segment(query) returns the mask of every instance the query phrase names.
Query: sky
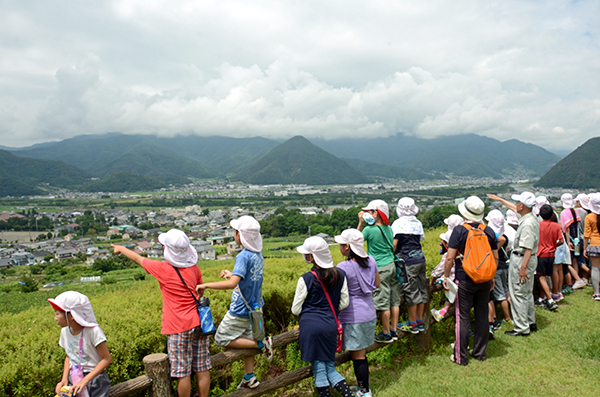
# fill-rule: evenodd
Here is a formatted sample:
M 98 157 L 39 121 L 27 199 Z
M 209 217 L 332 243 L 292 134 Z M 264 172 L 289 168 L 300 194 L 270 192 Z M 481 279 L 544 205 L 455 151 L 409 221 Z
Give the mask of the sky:
M 426 138 L 473 133 L 501 140 L 516 139 L 566 154 L 600 132 L 600 1 L 570 1 L 467 1 L 343 0 L 265 1 L 53 0 L 3 0 L 0 9 L 0 146 L 20 147 L 82 135 L 115 132 L 169 136 L 194 134 L 286 139 L 296 135 L 324 139 L 380 137 L 402 134 Z

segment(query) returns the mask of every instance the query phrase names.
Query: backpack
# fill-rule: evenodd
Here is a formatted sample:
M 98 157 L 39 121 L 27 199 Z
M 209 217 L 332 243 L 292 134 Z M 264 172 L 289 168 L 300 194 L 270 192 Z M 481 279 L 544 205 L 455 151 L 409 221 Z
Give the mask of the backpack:
M 466 223 L 462 225 L 468 230 L 465 251 L 462 263 L 463 269 L 468 276 L 476 283 L 483 283 L 492 280 L 495 275 L 497 264 L 492 252 L 487 235 L 480 226 L 474 227 L 470 224 Z

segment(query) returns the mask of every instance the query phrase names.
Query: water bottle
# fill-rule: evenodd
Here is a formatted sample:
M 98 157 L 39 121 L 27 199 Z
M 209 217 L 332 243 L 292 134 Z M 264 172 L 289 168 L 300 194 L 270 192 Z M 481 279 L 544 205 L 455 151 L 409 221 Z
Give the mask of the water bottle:
M 216 329 L 213 318 L 210 306 L 210 302 L 209 298 L 205 297 L 201 297 L 199 300 L 199 304 L 198 311 L 200 319 L 200 324 L 203 335 L 212 335 L 216 333 Z
M 580 254 L 580 244 L 579 246 L 580 241 L 579 238 L 574 238 L 573 240 L 574 250 L 574 254 L 575 256 L 579 256 Z

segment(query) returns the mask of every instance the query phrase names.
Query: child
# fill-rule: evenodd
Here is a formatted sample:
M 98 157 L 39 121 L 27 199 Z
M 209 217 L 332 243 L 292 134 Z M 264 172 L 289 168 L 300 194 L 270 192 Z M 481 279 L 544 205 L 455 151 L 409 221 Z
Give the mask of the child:
M 61 328 L 59 345 L 65 349 L 67 355 L 64 362 L 62 379 L 56 386 L 55 393 L 59 394 L 62 387 L 72 384 L 71 393 L 75 395 L 94 397 L 109 397 L 110 381 L 105 370 L 111 362 L 111 357 L 106 344 L 106 338 L 102 330 L 98 325 L 89 299 L 83 294 L 73 291 L 67 291 L 54 298 L 47 299 L 56 312 L 55 320 Z M 83 373 L 83 379 L 76 381 L 70 375 L 71 369 L 77 365 L 81 365 Z
M 448 230 L 446 232 L 439 235 L 441 240 L 440 247 L 441 245 L 440 253 L 442 256 L 440 262 L 432 272 L 431 276 L 434 281 L 440 283 L 440 285 L 443 280 L 439 277 L 443 277 L 448 248 L 448 242 L 454 228 L 464 223 L 464 219 L 459 215 L 453 214 L 444 220 L 444 223 L 448 226 Z M 442 308 L 443 309 L 436 310 L 435 308 L 430 310 L 434 319 L 438 322 L 442 321 L 445 317 L 448 311 L 454 303 L 454 300 L 450 301 L 447 297 Z M 455 266 L 452 266 L 449 277 L 451 281 L 455 282 Z
M 358 397 L 372 397 L 369 385 L 369 365 L 366 356 L 366 349 L 374 343 L 374 338 L 376 322 L 376 313 L 373 302 L 372 293 L 379 285 L 379 275 L 376 263 L 373 257 L 367 255 L 364 248 L 364 239 L 362 233 L 355 229 L 343 230 L 342 234 L 335 237 L 335 241 L 339 244 L 340 252 L 348 259 L 338 264 L 337 268 L 345 271 L 348 286 L 349 304 L 347 308 L 340 311 L 339 318 L 343 325 L 343 349 L 350 351 L 358 384 Z
M 543 299 L 543 305 L 546 310 L 555 311 L 558 307 L 551 294 L 548 285 L 546 277 L 551 276 L 557 279 L 554 275 L 554 271 L 555 253 L 558 246 L 563 244 L 564 240 L 559 225 L 551 220 L 553 213 L 552 207 L 548 204 L 545 204 L 540 208 L 539 213 L 543 220 L 540 223 L 538 257 L 538 264 L 536 272 L 536 277 L 538 277 L 541 289 L 540 295 Z M 559 279 L 555 282 L 559 285 Z
M 561 196 L 561 201 L 564 209 L 560 215 L 560 221 L 565 235 L 565 239 L 570 251 L 571 257 L 571 265 L 569 269 L 571 275 L 575 280 L 572 288 L 577 289 L 582 288 L 587 285 L 587 280 L 580 277 L 579 272 L 579 267 L 581 266 L 583 275 L 584 274 L 589 271 L 583 260 L 580 250 L 580 244 L 581 244 L 578 225 L 581 221 L 579 214 L 575 210 L 572 196 L 570 193 L 566 193 Z
M 424 239 L 424 232 L 422 223 L 415 217 L 419 210 L 412 198 L 404 197 L 398 201 L 396 209 L 399 218 L 393 223 L 392 228 L 394 236 L 394 251 L 405 260 L 406 276 L 402 287 L 405 302 L 408 308 L 408 321 L 404 323 L 399 323 L 397 328 L 401 331 L 415 334 L 425 331 L 423 319 L 425 304 L 428 300 L 426 274 L 426 264 L 425 257 L 422 251 L 421 243 Z
M 400 290 L 394 260 L 393 234 L 389 222 L 389 209 L 387 203 L 382 200 L 373 200 L 358 214 L 359 220 L 357 228 L 362 233 L 367 244 L 367 252 L 376 260 L 380 277 L 380 287 L 375 290 L 373 294 L 374 305 L 376 310 L 381 312 L 382 331 L 374 338 L 378 343 L 390 343 L 397 339 L 397 324 L 399 316 L 399 307 L 401 299 Z
M 589 195 L 589 201 L 585 204 L 592 211 L 585 217 L 584 246 L 584 255 L 591 260 L 592 272 L 591 276 L 594 293 L 592 297 L 595 301 L 600 301 L 599 282 L 600 284 L 600 223 L 598 217 L 600 214 L 600 193 L 594 193 Z
M 496 317 L 495 302 L 500 304 L 503 314 L 505 322 L 510 323 L 511 321 L 508 299 L 509 294 L 508 283 L 508 266 L 506 263 L 508 259 L 508 237 L 504 234 L 505 228 L 505 222 L 504 215 L 496 209 L 489 212 L 486 218 L 489 225 L 495 233 L 498 243 L 497 247 L 499 256 L 498 263 L 494 280 L 494 287 L 491 296 L 490 305 L 490 315 L 489 319 L 495 331 L 500 328 L 500 324 Z
M 165 261 L 152 260 L 145 258 L 122 246 L 112 245 L 116 254 L 122 254 L 132 261 L 143 267 L 145 271 L 155 277 L 159 283 L 163 300 L 162 323 L 161 333 L 167 335 L 167 347 L 171 368 L 170 373 L 172 377 L 177 379 L 177 392 L 179 397 L 189 397 L 191 393 L 191 381 L 192 371 L 196 373 L 199 393 L 200 397 L 207 397 L 210 389 L 210 375 L 209 371 L 212 367 L 209 350 L 209 337 L 201 334 L 200 320 L 195 299 L 195 287 L 202 282 L 202 275 L 197 264 L 198 256 L 194 247 L 190 245 L 189 239 L 183 231 L 176 229 L 172 229 L 158 236 L 158 241 L 163 245 Z
M 237 244 L 243 247 L 242 251 L 237 255 L 233 271 L 221 270 L 221 276 L 225 281 L 207 283 L 198 285 L 197 289 L 200 294 L 206 289 L 214 289 L 221 290 L 232 289 L 231 302 L 230 307 L 220 324 L 215 335 L 215 345 L 224 347 L 238 349 L 258 348 L 262 350 L 269 362 L 273 359 L 273 352 L 271 338 L 267 337 L 257 342 L 253 338 L 249 311 L 244 300 L 252 307 L 263 307 L 262 288 L 264 269 L 264 259 L 262 253 L 262 238 L 260 232 L 260 223 L 250 216 L 243 216 L 231 221 L 230 225 L 234 230 L 234 237 Z M 255 388 L 260 384 L 254 374 L 254 356 L 244 358 L 245 374 L 237 389 Z
M 354 397 L 344 378 L 336 371 L 334 363 L 337 343 L 337 326 L 335 320 L 341 310 L 347 307 L 349 303 L 348 287 L 344 270 L 333 267 L 333 261 L 327 243 L 320 237 L 314 236 L 306 239 L 303 245 L 298 247 L 297 251 L 304 255 L 305 262 L 312 265 L 311 271 L 302 275 L 298 281 L 292 307 L 292 313 L 299 316 L 299 345 L 301 353 L 301 359 L 306 362 L 311 362 L 317 391 L 321 397 L 330 397 L 329 387 L 330 383 L 343 397 Z

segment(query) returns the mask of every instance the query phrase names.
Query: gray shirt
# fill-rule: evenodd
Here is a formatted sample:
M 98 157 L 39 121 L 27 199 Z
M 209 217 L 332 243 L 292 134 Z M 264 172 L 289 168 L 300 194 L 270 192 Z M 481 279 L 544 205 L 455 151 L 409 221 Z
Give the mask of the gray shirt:
M 523 255 L 526 249 L 531 249 L 532 258 L 535 258 L 537 254 L 539 241 L 539 231 L 540 227 L 536 216 L 531 212 L 519 219 L 519 223 L 517 231 L 515 235 L 513 248 L 515 253 L 521 256 Z

